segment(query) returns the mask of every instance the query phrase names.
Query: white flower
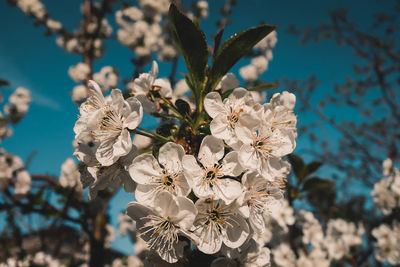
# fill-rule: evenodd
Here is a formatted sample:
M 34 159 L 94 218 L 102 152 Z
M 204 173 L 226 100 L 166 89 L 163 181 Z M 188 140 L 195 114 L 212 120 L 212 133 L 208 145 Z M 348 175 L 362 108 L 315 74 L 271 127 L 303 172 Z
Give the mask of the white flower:
M 136 225 L 132 219 L 131 217 L 124 213 L 121 213 L 118 217 L 119 226 L 118 230 L 119 236 L 123 237 L 128 233 L 130 233 L 130 235 L 134 235 L 136 230 Z
M 157 104 L 156 99 L 161 96 L 167 98 L 172 98 L 172 89 L 168 81 L 164 79 L 155 79 L 158 75 L 158 65 L 156 61 L 153 61 L 151 71 L 148 73 L 143 73 L 139 75 L 139 77 L 134 80 L 133 93 L 139 100 L 142 104 L 145 112 L 150 113 L 157 111 Z
M 377 249 L 377 252 L 375 256 L 378 261 L 383 262 L 388 261 L 390 264 L 395 265 L 400 264 L 400 223 L 397 221 L 393 221 L 392 227 L 386 224 L 382 224 L 378 227 L 372 230 L 372 235 L 377 239 L 377 243 L 375 245 Z
M 280 203 L 282 205 L 274 205 L 270 207 L 271 211 L 269 215 L 270 215 L 285 232 L 288 230 L 287 225 L 293 225 L 295 222 L 295 218 L 293 214 L 294 213 L 293 209 L 289 204 L 287 200 L 281 198 Z
M 29 173 L 25 170 L 21 170 L 16 173 L 17 180 L 15 184 L 14 193 L 17 195 L 25 195 L 30 190 L 31 186 L 31 177 Z
M 216 90 L 221 90 L 222 94 L 223 93 L 229 90 L 239 87 L 239 82 L 235 75 L 231 73 L 227 73 L 229 74 L 224 75 L 219 83 L 216 88 L 218 89 Z
M 274 262 L 279 266 L 288 267 L 295 266 L 296 257 L 294 253 L 288 244 L 284 243 L 281 243 L 278 247 L 273 249 L 272 251 L 273 257 Z
M 214 254 L 220 250 L 223 242 L 228 248 L 238 248 L 245 242 L 249 234 L 249 228 L 247 222 L 239 213 L 233 204 L 228 205 L 221 200 L 199 199 L 196 203 L 198 214 L 194 223 L 195 229 L 195 233 L 198 237 L 198 242 L 197 246 L 199 250 L 207 254 Z
M 223 199 L 228 205 L 242 194 L 242 187 L 241 183 L 228 177 L 235 177 L 241 174 L 242 168 L 238 162 L 237 156 L 237 152 L 230 152 L 224 158 L 224 144 L 222 140 L 212 136 L 206 136 L 201 143 L 198 155 L 198 162 L 193 155 L 185 155 L 182 161 L 185 174 L 196 196 L 200 198 L 204 198 Z
M 135 21 L 141 20 L 143 17 L 143 12 L 139 9 L 135 7 L 129 7 L 124 9 L 123 8 L 122 14 L 123 12 L 123 15 L 130 19 L 130 20 Z
M 85 130 L 81 132 L 77 135 L 75 140 L 73 141 L 74 151 L 73 155 L 80 161 L 86 165 L 89 166 L 93 166 L 98 165 L 98 162 L 96 158 L 96 151 L 98 147 L 98 141 L 96 141 L 90 131 L 86 129 L 86 132 Z
M 19 113 L 25 113 L 28 111 L 29 105 L 30 104 L 32 100 L 30 95 L 30 91 L 27 89 L 22 87 L 18 87 L 9 98 L 9 102 L 14 105 Z
M 127 213 L 132 219 L 136 221 L 137 228 L 142 239 L 147 242 L 150 248 L 156 250 L 162 259 L 170 263 L 177 262 L 179 257 L 182 256 L 183 251 L 175 251 L 179 241 L 178 238 L 179 235 L 185 235 L 193 224 L 193 222 L 197 214 L 197 210 L 192 201 L 184 197 L 176 197 L 166 191 L 159 194 L 154 203 L 154 209 L 149 208 L 136 202 L 129 202 L 127 209 Z
M 69 67 L 68 73 L 72 80 L 73 80 L 78 83 L 83 82 L 87 79 L 90 72 L 90 68 L 86 63 L 82 63 L 82 62 L 74 66 Z
M 257 80 L 258 76 L 257 68 L 253 65 L 248 65 L 239 69 L 239 73 L 241 77 L 245 80 L 249 81 L 253 81 Z
M 62 27 L 61 23 L 52 19 L 47 19 L 46 24 L 47 27 L 52 31 L 59 31 Z
M 268 66 L 268 61 L 266 57 L 262 56 L 256 56 L 258 57 L 254 57 L 251 61 L 251 65 L 255 66 L 259 75 L 263 73 L 267 70 Z
M 196 4 L 196 8 L 197 7 L 199 11 L 200 17 L 202 19 L 206 18 L 208 15 L 208 11 L 209 7 L 208 6 L 208 2 L 203 0 L 202 1 L 198 1 Z
M 247 172 L 243 175 L 242 179 L 242 183 L 244 188 L 244 193 L 243 197 L 240 201 L 243 206 L 239 209 L 245 216 L 249 218 L 250 225 L 255 232 L 259 234 L 263 233 L 266 223 L 264 219 L 264 215 L 269 212 L 270 205 L 274 205 L 280 199 L 283 197 L 283 194 L 280 183 L 275 183 L 268 181 L 256 171 L 251 172 Z
M 289 167 L 288 163 L 280 159 L 284 156 L 291 153 L 295 147 L 295 135 L 279 129 L 275 129 L 263 121 L 259 121 L 255 118 L 251 118 L 250 116 L 242 116 L 239 120 L 238 125 L 235 130 L 238 137 L 244 143 L 239 150 L 239 161 L 242 166 L 254 170 L 258 170 L 264 177 L 269 178 L 284 177 Z
M 81 136 L 88 131 L 93 135 L 94 140 L 98 142 L 98 146 L 96 152 L 96 159 L 104 166 L 110 166 L 122 156 L 126 155 L 131 151 L 132 145 L 131 137 L 128 129 L 135 129 L 141 121 L 143 116 L 141 103 L 135 98 L 131 97 L 125 100 L 124 99 L 120 90 L 116 89 L 111 91 L 111 99 L 109 103 L 106 103 L 99 86 L 91 80 L 89 86 L 89 96 L 86 102 L 81 105 L 80 110 L 81 116 L 76 123 L 74 129 L 78 143 Z
M 282 106 L 289 110 L 293 110 L 295 106 L 296 100 L 296 96 L 293 94 L 286 91 L 281 92 L 283 93 L 275 93 L 272 97 L 270 102 L 272 103 L 274 107 L 278 106 Z
M 137 151 L 136 147 L 132 146 L 132 148 L 127 155 L 120 157 L 116 162 L 109 166 L 102 166 L 96 165 L 91 167 L 87 167 L 87 169 L 81 172 L 81 181 L 84 187 L 89 186 L 89 192 L 88 190 L 89 199 L 93 199 L 97 196 L 97 192 L 111 186 L 116 188 L 123 185 L 125 192 L 134 192 L 136 185 L 134 181 L 131 178 L 128 172 L 128 168 L 132 163 L 133 159 L 137 156 Z
M 254 239 L 249 239 L 240 247 L 236 249 L 232 249 L 222 246 L 221 250 L 222 254 L 226 254 L 226 258 L 222 257 L 217 258 L 211 263 L 211 267 L 241 266 L 248 267 L 270 267 L 270 250 L 262 244 L 257 243 Z
M 79 104 L 82 103 L 85 98 L 87 98 L 87 90 L 86 86 L 82 85 L 78 85 L 74 87 L 72 91 L 72 99 L 75 103 Z
M 149 137 L 138 134 L 136 134 L 133 139 L 133 143 L 137 148 L 138 150 L 142 150 L 150 148 L 150 147 L 153 143 L 153 139 Z
M 78 167 L 75 162 L 72 158 L 68 158 L 62 165 L 61 168 L 61 172 L 60 176 L 59 181 L 62 187 L 68 187 L 72 188 L 73 187 L 78 191 L 82 191 L 82 185 L 80 181 L 80 174 L 78 168 Z
M 117 87 L 119 78 L 117 73 L 115 69 L 113 67 L 109 66 L 105 66 L 101 68 L 100 72 L 94 74 L 93 76 L 93 80 L 99 84 L 103 89 L 103 92 L 105 92 L 109 89 L 111 89 Z
M 182 159 L 185 154 L 183 147 L 170 141 L 162 146 L 159 151 L 158 162 L 153 155 L 147 154 L 143 154 L 135 158 L 129 168 L 130 177 L 138 184 L 135 192 L 135 196 L 138 202 L 151 206 L 155 198 L 157 198 L 160 192 L 167 191 L 175 195 L 186 196 L 189 194 L 191 189 L 183 174 L 182 163 Z
M 243 88 L 236 88 L 223 102 L 220 95 L 218 92 L 212 92 L 207 94 L 204 101 L 204 107 L 207 112 L 213 119 L 210 124 L 210 128 L 212 135 L 224 140 L 229 145 L 238 150 L 242 144 L 242 143 L 236 134 L 235 130 L 237 123 L 242 115 L 253 111 L 254 102 L 249 92 Z

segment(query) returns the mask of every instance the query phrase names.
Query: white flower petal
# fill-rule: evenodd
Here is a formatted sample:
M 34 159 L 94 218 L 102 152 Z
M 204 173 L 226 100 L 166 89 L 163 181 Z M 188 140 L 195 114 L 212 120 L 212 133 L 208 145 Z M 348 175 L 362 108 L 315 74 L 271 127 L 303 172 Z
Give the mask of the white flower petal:
M 217 196 L 222 199 L 227 203 L 225 204 L 229 204 L 231 203 L 241 195 L 243 191 L 241 183 L 237 181 L 232 179 L 227 178 L 225 179 L 219 179 L 215 182 L 214 191 Z
M 216 92 L 212 92 L 207 94 L 204 100 L 204 107 L 210 117 L 214 118 L 218 115 L 222 113 L 226 113 L 225 107 L 222 101 L 220 94 Z
M 198 164 L 194 156 L 192 155 L 186 155 L 182 158 L 182 162 L 184 173 L 184 174 L 190 186 L 193 187 L 193 184 L 195 180 L 201 179 L 203 175 L 203 171 L 201 167 Z
M 226 113 L 220 113 L 211 121 L 210 126 L 210 128 L 212 135 L 218 138 L 226 140 L 231 138 L 234 133 L 232 129 L 228 126 L 228 121 Z
M 233 176 L 235 177 L 240 175 L 242 173 L 243 169 L 239 162 L 238 155 L 239 155 L 237 151 L 233 151 L 231 152 L 230 152 L 224 157 L 222 170 L 224 174 L 224 175 Z
M 132 146 L 132 140 L 129 132 L 127 129 L 123 129 L 121 133 L 118 137 L 116 141 L 113 145 L 113 150 L 114 156 L 119 157 L 127 155 L 131 150 Z
M 133 97 L 129 97 L 126 101 L 129 105 L 129 113 L 126 117 L 124 121 L 124 125 L 128 128 L 132 130 L 139 126 L 140 122 L 142 121 L 143 115 L 143 108 L 139 100 Z
M 159 153 L 158 159 L 159 161 L 164 167 L 166 169 L 171 173 L 179 173 L 182 169 L 182 159 L 185 154 L 185 152 L 182 146 L 174 143 L 173 142 L 169 142 L 165 144 L 160 148 Z
M 136 187 L 135 193 L 135 197 L 138 202 L 144 205 L 149 206 L 154 206 L 154 201 L 157 196 L 157 191 L 156 191 L 154 186 L 152 185 L 142 184 L 138 184 Z
M 151 184 L 153 179 L 153 177 L 158 177 L 162 175 L 162 170 L 157 161 L 152 155 L 148 154 L 142 154 L 135 158 L 132 164 L 129 168 L 129 173 L 133 180 L 139 184 Z
M 248 144 L 245 144 L 240 148 L 238 158 L 241 165 L 246 168 L 253 169 L 257 169 L 259 168 L 261 164 L 255 150 L 252 146 Z
M 116 113 L 121 113 L 123 108 L 124 102 L 124 98 L 123 98 L 121 90 L 117 89 L 112 89 L 110 94 L 111 98 L 111 104 L 113 108 L 118 112 Z
M 201 143 L 199 151 L 198 158 L 200 161 L 205 167 L 212 166 L 220 160 L 224 155 L 224 144 L 222 140 L 211 135 L 209 135 L 204 138 Z
M 185 197 L 177 197 L 177 199 L 179 207 L 179 212 L 175 218 L 174 218 L 177 222 L 177 223 L 182 229 L 189 230 L 192 226 L 198 211 L 197 210 L 197 209 L 192 201 Z
M 161 211 L 160 215 L 161 214 L 164 217 L 168 216 L 173 218 L 177 216 L 179 212 L 179 207 L 176 199 L 173 195 L 166 191 L 162 191 L 164 192 L 160 192 L 157 196 L 157 198 L 155 198 L 154 205 L 157 209 Z
M 246 240 L 250 232 L 249 229 L 248 225 L 246 221 L 243 217 L 238 214 L 231 216 L 228 221 L 228 225 L 225 230 L 222 231 L 223 241 L 225 245 L 231 248 L 237 248 L 241 246 Z

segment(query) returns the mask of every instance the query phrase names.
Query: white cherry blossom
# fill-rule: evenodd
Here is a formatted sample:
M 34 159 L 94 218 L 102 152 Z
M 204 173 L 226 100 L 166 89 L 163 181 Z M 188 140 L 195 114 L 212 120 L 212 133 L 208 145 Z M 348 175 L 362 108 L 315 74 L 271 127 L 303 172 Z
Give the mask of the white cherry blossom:
M 229 145 L 238 150 L 242 144 L 242 143 L 236 134 L 235 130 L 237 123 L 242 115 L 253 111 L 254 102 L 249 92 L 243 88 L 236 88 L 223 102 L 219 92 L 212 92 L 207 94 L 204 101 L 204 107 L 207 112 L 213 119 L 210 124 L 210 128 L 212 135 L 224 140 Z
M 279 129 L 275 129 L 262 121 L 257 121 L 257 119 L 246 116 L 239 119 L 238 126 L 236 129 L 236 133 L 244 143 L 239 150 L 239 162 L 246 168 L 259 171 L 264 177 L 269 178 L 284 177 L 287 173 L 289 167 L 288 163 L 280 159 L 284 156 L 291 153 L 295 147 L 295 136 Z
M 89 187 L 88 195 L 90 199 L 94 199 L 97 195 L 98 191 L 103 190 L 108 187 L 118 187 L 122 185 L 126 192 L 134 192 L 136 185 L 134 181 L 131 178 L 128 172 L 128 168 L 132 163 L 133 159 L 137 156 L 137 150 L 135 146 L 132 147 L 128 154 L 119 158 L 116 162 L 109 166 L 105 166 L 97 165 L 89 167 L 85 170 L 81 172 L 81 181 L 84 187 Z
M 192 201 L 184 197 L 176 197 L 166 191 L 159 193 L 154 203 L 154 208 L 152 209 L 136 202 L 129 202 L 127 209 L 127 213 L 132 219 L 136 221 L 136 225 L 141 238 L 147 243 L 150 248 L 156 250 L 162 259 L 170 263 L 177 262 L 183 251 L 175 249 L 178 245 L 178 236 L 187 234 L 194 221 L 198 211 Z
M 229 73 L 225 75 L 224 75 L 221 80 L 218 84 L 216 88 L 217 90 L 221 90 L 222 93 L 224 93 L 229 90 L 236 88 L 238 88 L 240 84 L 238 80 L 234 74 L 233 73 Z
M 135 98 L 131 97 L 125 100 L 124 99 L 120 90 L 116 89 L 111 91 L 111 99 L 107 103 L 101 92 L 100 88 L 95 82 L 91 81 L 90 84 L 89 96 L 86 102 L 83 103 L 80 108 L 81 116 L 76 123 L 74 129 L 78 143 L 81 136 L 86 136 L 88 130 L 98 143 L 96 154 L 96 159 L 104 166 L 109 166 L 116 162 L 120 157 L 126 155 L 130 152 L 132 145 L 132 140 L 129 131 L 136 128 L 142 120 L 142 107 L 139 101 Z
M 144 112 L 149 113 L 155 112 L 158 108 L 157 107 L 157 99 L 161 96 L 167 98 L 172 98 L 172 89 L 170 83 L 165 79 L 156 79 L 158 75 L 158 65 L 156 61 L 153 61 L 151 71 L 148 73 L 143 73 L 139 75 L 139 77 L 134 80 L 133 90 L 132 92 L 139 100 L 143 104 Z
M 198 242 L 197 246 L 199 250 L 207 254 L 214 254 L 220 250 L 223 242 L 228 248 L 238 248 L 245 242 L 250 232 L 247 222 L 240 214 L 234 204 L 228 205 L 223 200 L 199 199 L 195 204 L 198 211 L 198 214 L 194 223 L 194 232 L 198 238 Z
M 244 194 L 242 198 L 237 202 L 241 202 L 241 206 L 240 210 L 244 216 L 249 218 L 249 223 L 252 228 L 256 233 L 261 234 L 265 229 L 265 223 L 264 216 L 270 212 L 270 207 L 273 205 L 277 205 L 277 201 L 283 198 L 283 194 L 282 185 L 276 182 L 272 182 L 267 180 L 261 175 L 255 171 L 250 172 L 246 172 L 242 178 L 242 182 L 244 190 Z
M 224 144 L 222 140 L 212 136 L 206 136 L 201 143 L 198 155 L 198 162 L 193 155 L 185 155 L 182 161 L 185 174 L 196 196 L 200 198 L 205 198 L 222 199 L 229 204 L 242 194 L 242 187 L 241 183 L 231 178 L 235 177 L 241 174 L 242 168 L 238 162 L 237 156 L 237 152 L 234 151 L 229 153 L 224 156 Z
M 182 163 L 182 159 L 185 154 L 183 147 L 170 141 L 161 147 L 159 151 L 158 161 L 151 154 L 143 154 L 135 158 L 129 168 L 130 175 L 135 182 L 138 183 L 135 193 L 135 197 L 140 203 L 151 206 L 154 200 L 160 192 L 167 191 L 175 195 L 186 196 L 189 194 L 191 189 L 183 173 Z

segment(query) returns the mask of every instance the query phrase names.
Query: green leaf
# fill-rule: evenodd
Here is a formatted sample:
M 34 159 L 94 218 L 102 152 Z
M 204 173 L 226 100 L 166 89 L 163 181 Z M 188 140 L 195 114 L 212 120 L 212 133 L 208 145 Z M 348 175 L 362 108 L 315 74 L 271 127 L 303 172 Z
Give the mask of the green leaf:
M 203 31 L 185 15 L 179 11 L 175 4 L 171 4 L 168 13 L 169 24 L 174 42 L 182 55 L 188 69 L 191 80 L 196 90 L 197 90 L 204 80 L 205 76 L 205 71 L 208 61 L 208 49 L 205 35 Z
M 289 162 L 290 162 L 293 168 L 294 173 L 297 178 L 301 181 L 305 178 L 304 175 L 305 164 L 301 157 L 297 156 L 297 155 L 293 153 L 288 155 Z
M 306 191 L 312 192 L 317 191 L 321 191 L 330 190 L 335 184 L 334 182 L 330 180 L 324 179 L 317 177 L 313 177 L 311 178 L 306 180 L 303 186 L 303 190 Z
M 262 83 L 258 85 L 248 88 L 249 91 L 261 91 L 277 88 L 278 86 L 278 84 L 277 83 L 265 82 L 267 83 Z
M 220 29 L 214 38 L 214 44 L 213 57 L 214 57 L 218 50 L 220 45 L 222 36 L 224 31 L 223 27 L 222 29 Z
M 232 36 L 228 40 L 224 42 L 222 46 L 215 55 L 214 59 L 210 68 L 210 77 L 208 81 L 207 86 L 208 91 L 212 91 L 224 75 L 244 56 L 249 53 L 256 44 L 276 28 L 275 26 L 264 24 L 239 33 Z
M 306 172 L 305 175 L 308 176 L 308 175 L 313 173 L 319 169 L 323 164 L 323 163 L 318 161 L 314 161 L 312 162 L 308 164 L 307 164 L 305 172 Z

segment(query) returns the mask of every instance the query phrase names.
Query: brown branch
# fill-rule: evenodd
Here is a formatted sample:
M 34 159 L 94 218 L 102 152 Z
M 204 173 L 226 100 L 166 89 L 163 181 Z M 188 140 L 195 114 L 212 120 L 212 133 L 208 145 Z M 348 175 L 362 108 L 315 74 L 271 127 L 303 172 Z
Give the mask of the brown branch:
M 58 178 L 55 177 L 50 175 L 44 174 L 40 174 L 38 175 L 31 175 L 31 179 L 37 181 L 45 181 L 54 186 L 58 186 L 59 185 L 59 181 Z

